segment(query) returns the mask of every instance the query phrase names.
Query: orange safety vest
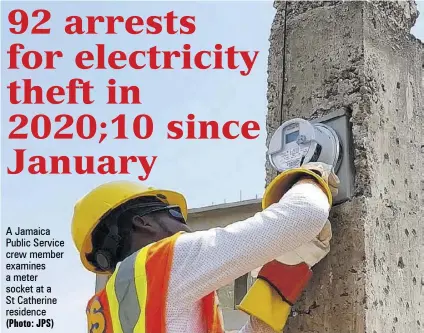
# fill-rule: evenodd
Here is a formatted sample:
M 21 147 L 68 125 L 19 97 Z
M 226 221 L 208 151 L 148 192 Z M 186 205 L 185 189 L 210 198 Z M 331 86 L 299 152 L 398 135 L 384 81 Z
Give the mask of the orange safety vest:
M 166 333 L 166 307 L 168 287 L 175 242 L 180 233 L 159 241 L 143 248 L 124 260 L 108 281 L 106 287 L 91 298 L 86 309 L 89 333 Z M 224 333 L 220 312 L 215 299 L 217 293 L 213 292 L 202 299 L 203 309 L 203 316 L 208 333 Z

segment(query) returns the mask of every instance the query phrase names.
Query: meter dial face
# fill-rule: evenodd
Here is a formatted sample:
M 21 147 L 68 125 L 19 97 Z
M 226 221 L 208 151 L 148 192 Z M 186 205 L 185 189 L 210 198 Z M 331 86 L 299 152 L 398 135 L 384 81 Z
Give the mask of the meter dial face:
M 270 156 L 272 162 L 278 171 L 282 171 L 293 168 L 300 167 L 310 148 L 311 142 L 310 138 L 308 139 L 303 127 L 304 123 L 300 121 L 296 121 L 282 128 L 281 133 L 278 133 L 279 140 L 282 140 L 282 149 L 276 153 Z
M 341 164 L 341 146 L 336 132 L 330 127 L 324 124 L 318 123 L 314 125 L 308 121 L 298 118 L 287 121 L 281 125 L 275 132 L 270 141 L 268 152 L 269 159 L 272 165 L 277 171 L 282 172 L 286 170 L 299 167 L 303 164 L 311 162 L 322 162 L 333 166 L 336 172 Z

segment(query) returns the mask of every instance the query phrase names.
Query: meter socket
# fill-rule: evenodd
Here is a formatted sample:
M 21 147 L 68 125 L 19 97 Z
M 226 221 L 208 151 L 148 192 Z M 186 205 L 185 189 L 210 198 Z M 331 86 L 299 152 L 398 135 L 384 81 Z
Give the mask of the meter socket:
M 335 205 L 343 202 L 352 198 L 354 191 L 354 169 L 352 143 L 349 114 L 347 110 L 341 109 L 332 112 L 323 117 L 309 121 L 299 118 L 290 120 L 282 124 L 275 132 L 270 141 L 267 154 L 271 165 L 279 172 L 298 167 L 309 162 L 322 162 L 331 165 L 338 176 L 340 180 L 337 196 L 332 200 Z
M 310 162 L 322 162 L 333 166 L 335 172 L 337 172 L 340 166 L 342 154 L 341 153 L 341 145 L 338 137 L 335 131 L 330 127 L 320 123 L 314 124 L 304 119 L 296 118 L 283 123 L 275 132 L 271 139 L 268 149 L 268 157 L 271 164 L 277 171 L 282 172 L 286 170 L 299 167 L 304 164 Z

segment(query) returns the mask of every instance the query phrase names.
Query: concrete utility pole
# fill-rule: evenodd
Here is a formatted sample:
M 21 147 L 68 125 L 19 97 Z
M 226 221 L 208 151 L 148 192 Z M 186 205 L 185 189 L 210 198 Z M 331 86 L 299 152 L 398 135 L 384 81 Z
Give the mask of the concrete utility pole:
M 295 307 L 295 318 L 290 318 L 286 332 L 383 333 L 405 333 L 424 332 L 424 109 L 424 45 L 409 33 L 418 16 L 415 1 L 333 1 L 287 2 L 275 1 L 276 14 L 272 28 L 270 42 L 268 98 L 269 102 L 267 123 L 269 139 L 281 122 L 296 117 L 312 118 L 342 109 L 348 111 L 351 117 L 355 170 L 355 197 L 350 201 L 333 208 L 330 218 L 333 226 L 332 250 L 328 257 L 314 269 L 314 277 L 309 288 Z M 267 165 L 267 183 L 276 173 Z

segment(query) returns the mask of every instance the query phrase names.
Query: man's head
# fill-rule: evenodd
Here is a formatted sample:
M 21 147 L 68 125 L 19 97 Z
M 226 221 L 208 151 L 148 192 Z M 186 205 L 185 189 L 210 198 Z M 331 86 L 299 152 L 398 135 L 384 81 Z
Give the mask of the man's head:
M 173 235 L 181 231 L 188 232 L 190 231 L 178 206 L 170 206 L 161 201 L 156 197 L 142 197 L 131 200 L 113 210 L 102 219 L 92 234 L 93 251 L 86 257 L 90 262 L 99 268 L 106 270 L 115 268 L 116 264 L 135 252 L 152 243 Z

